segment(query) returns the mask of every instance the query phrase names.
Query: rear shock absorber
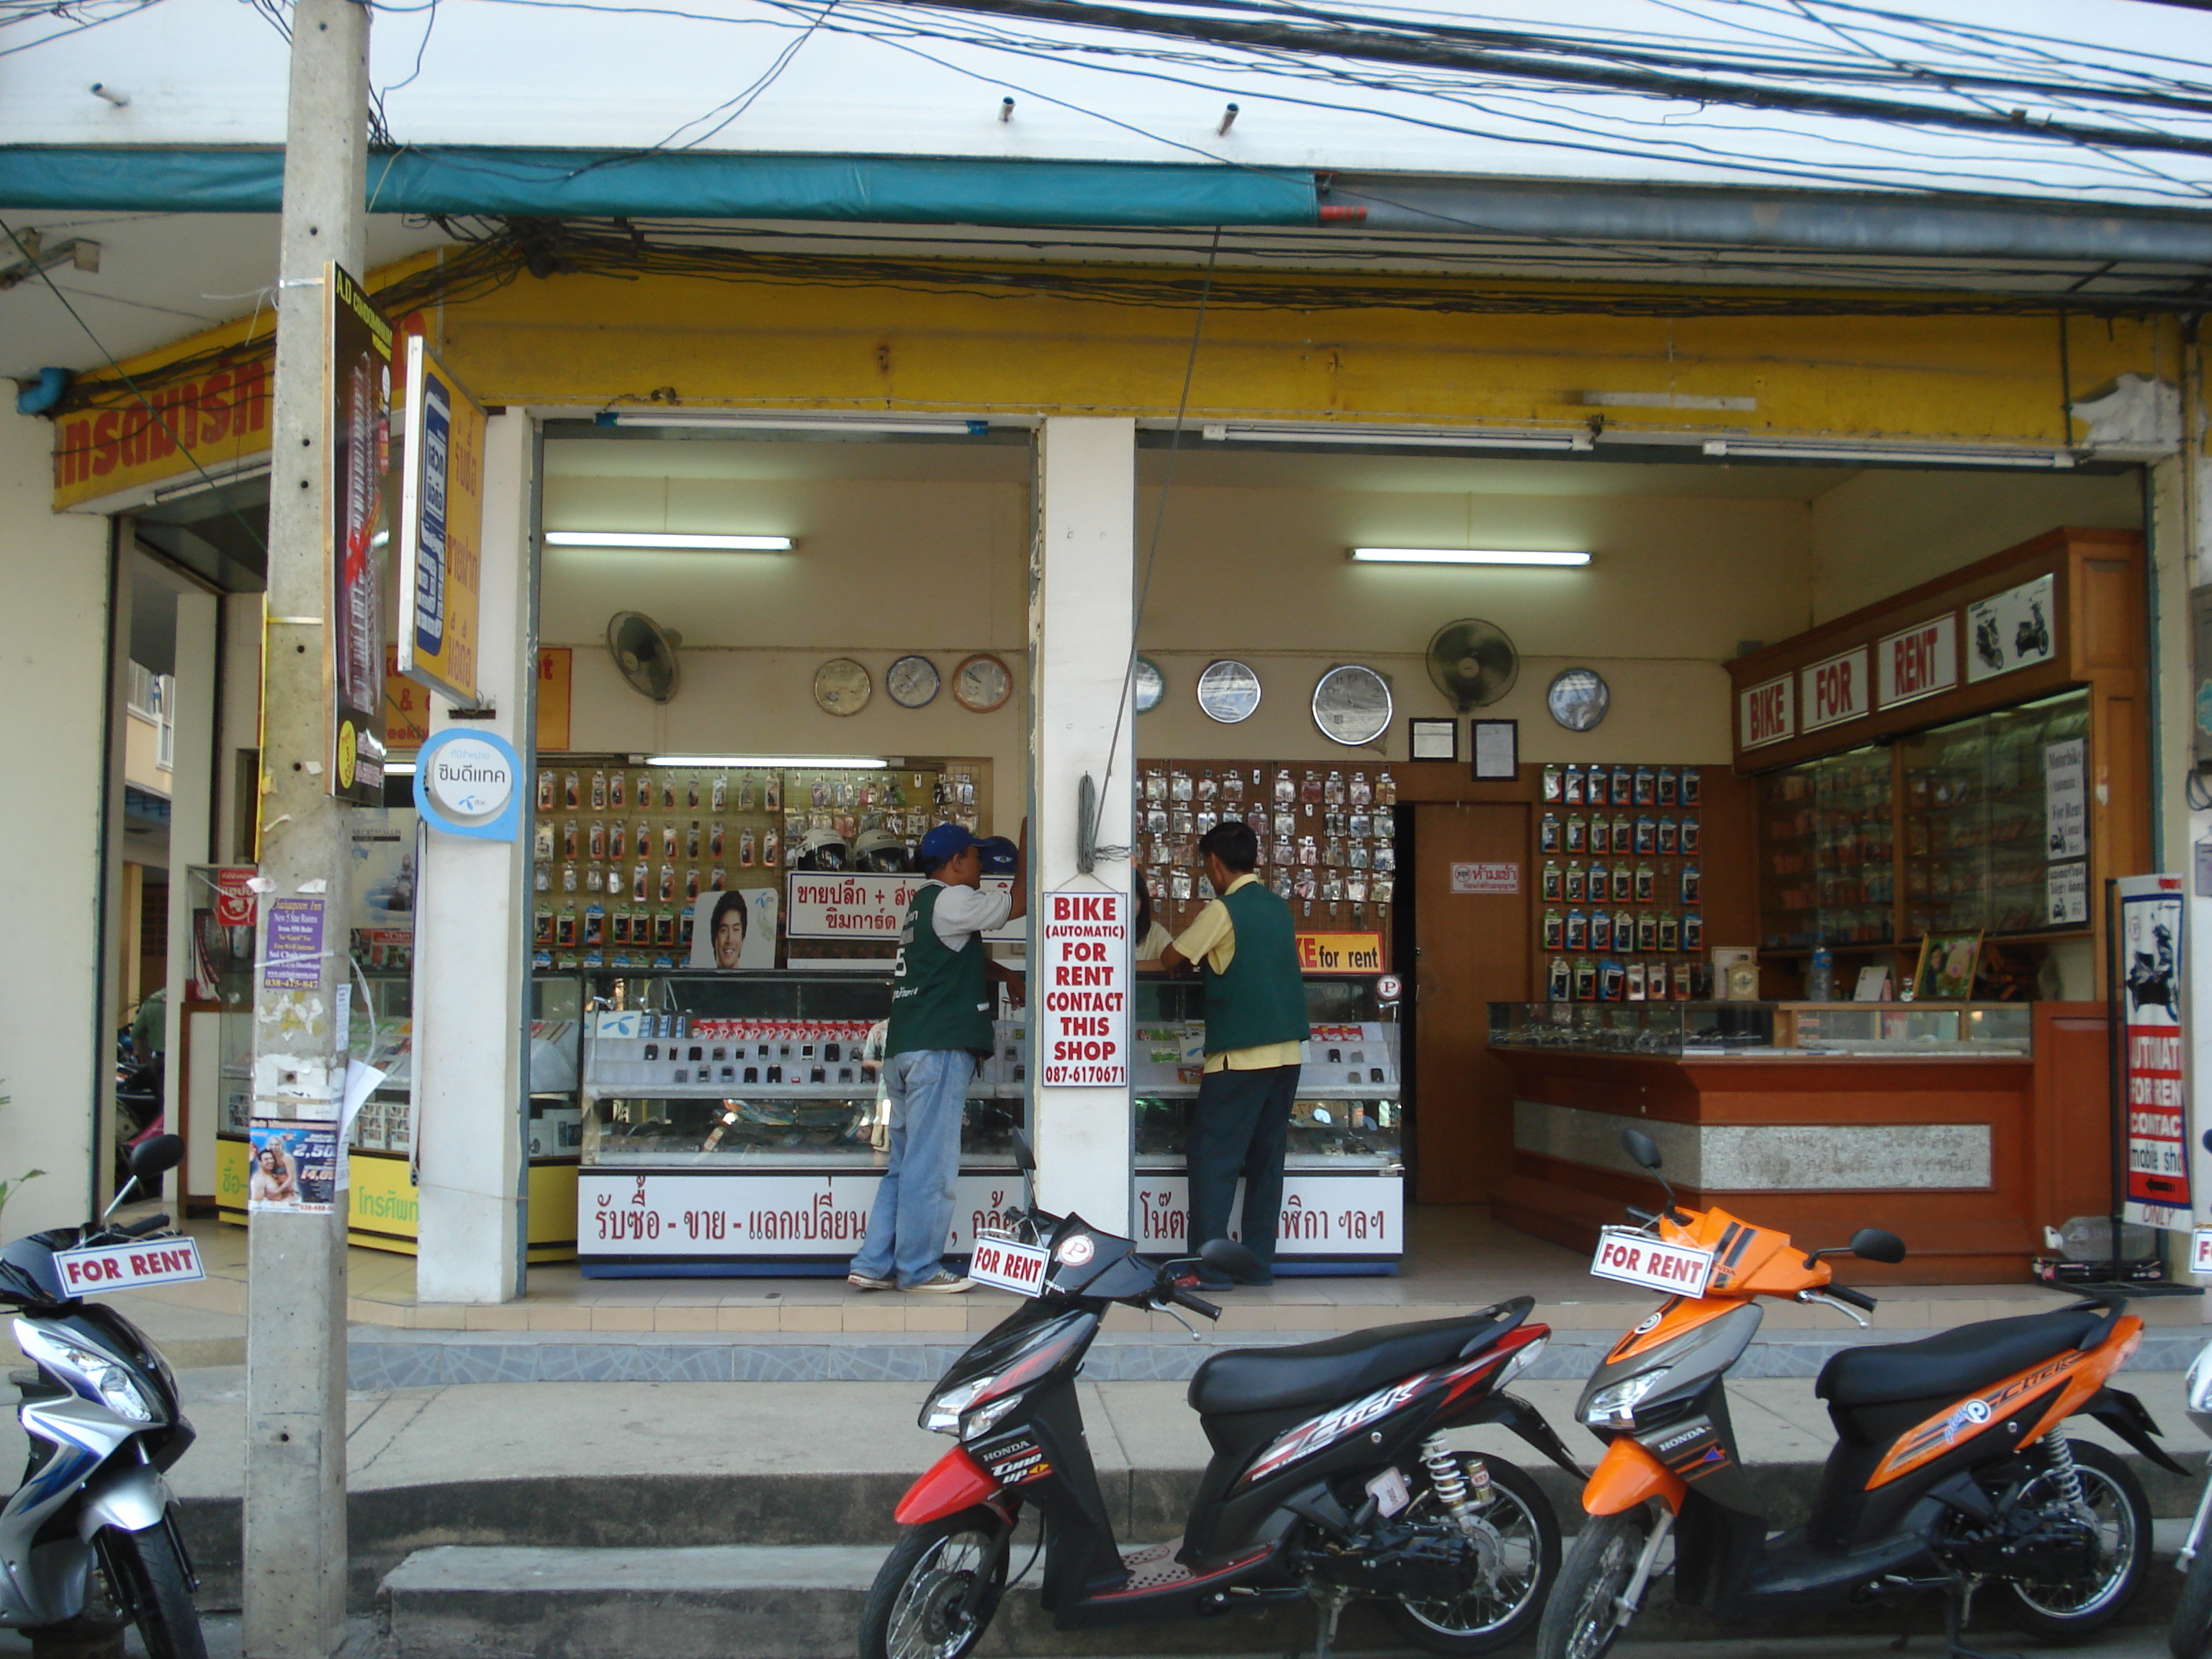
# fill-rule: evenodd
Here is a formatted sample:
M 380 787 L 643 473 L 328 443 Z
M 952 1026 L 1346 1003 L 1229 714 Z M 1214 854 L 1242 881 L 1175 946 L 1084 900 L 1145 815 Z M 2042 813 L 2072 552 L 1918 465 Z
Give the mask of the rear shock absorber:
M 1470 1504 L 1470 1494 L 1486 1500 L 1490 1481 L 1488 1470 L 1479 1457 L 1473 1460 L 1472 1471 L 1463 1469 L 1457 1457 L 1447 1448 L 1440 1434 L 1432 1434 L 1423 1442 L 1420 1456 L 1434 1492 L 1456 1524 L 1464 1532 L 1473 1533 L 1475 1510 Z
M 2053 1433 L 2044 1441 L 2044 1449 L 2049 1474 L 2058 1500 L 2071 1515 L 2094 1524 L 2094 1516 L 2087 1503 L 2078 1467 L 2069 1443 L 2062 1434 Z

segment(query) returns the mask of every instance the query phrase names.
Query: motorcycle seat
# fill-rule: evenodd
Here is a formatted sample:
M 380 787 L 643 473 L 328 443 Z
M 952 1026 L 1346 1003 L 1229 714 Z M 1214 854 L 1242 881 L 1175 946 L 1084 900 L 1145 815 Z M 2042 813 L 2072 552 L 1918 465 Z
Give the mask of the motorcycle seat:
M 2100 1309 L 2078 1309 L 1968 1324 L 1912 1343 L 1848 1347 L 1834 1355 L 1824 1365 L 1816 1382 L 1816 1395 L 1838 1406 L 1862 1407 L 1960 1395 L 1997 1381 L 2081 1345 L 2105 1323 Z
M 1522 1322 L 1532 1305 L 1527 1297 L 1462 1317 L 1373 1328 L 1303 1345 L 1229 1351 L 1208 1358 L 1194 1376 L 1187 1393 L 1189 1405 L 1203 1417 L 1328 1406 L 1354 1400 L 1420 1370 L 1447 1364 L 1489 1346 Z

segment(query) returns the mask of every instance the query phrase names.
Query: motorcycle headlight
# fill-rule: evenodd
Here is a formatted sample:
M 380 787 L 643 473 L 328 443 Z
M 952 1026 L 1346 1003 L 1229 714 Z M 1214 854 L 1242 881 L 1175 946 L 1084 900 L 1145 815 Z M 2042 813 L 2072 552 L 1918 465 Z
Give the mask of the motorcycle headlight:
M 1528 1370 L 1547 1346 L 1548 1338 L 1539 1337 L 1523 1345 L 1502 1366 L 1492 1385 L 1493 1390 L 1502 1390 L 1517 1376 Z
M 960 1431 L 962 1416 L 989 1388 L 994 1378 L 988 1376 L 969 1381 L 933 1397 L 925 1406 L 920 1425 L 933 1432 L 957 1435 Z
M 2212 1342 L 2198 1352 L 2185 1375 L 2185 1393 L 2188 1411 L 2192 1413 L 2212 1413 Z
M 135 1422 L 153 1422 L 156 1414 L 128 1372 L 109 1355 L 50 1336 L 46 1340 L 47 1361 L 74 1373 L 74 1379 L 91 1387 L 100 1401 L 118 1415 Z
M 1012 1393 L 977 1407 L 967 1413 L 961 1426 L 959 1437 L 964 1442 L 977 1439 L 987 1434 L 1023 1401 L 1023 1395 Z
M 1673 1368 L 1662 1367 L 1595 1391 L 1589 1398 L 1583 1411 L 1583 1420 L 1588 1426 L 1627 1431 L 1634 1426 L 1634 1407 L 1659 1387 Z

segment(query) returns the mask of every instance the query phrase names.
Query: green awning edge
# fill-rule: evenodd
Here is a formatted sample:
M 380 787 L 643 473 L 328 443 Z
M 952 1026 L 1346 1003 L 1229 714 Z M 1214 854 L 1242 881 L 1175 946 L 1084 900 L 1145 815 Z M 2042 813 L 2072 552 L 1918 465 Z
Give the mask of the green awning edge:
M 1319 220 L 1315 175 L 1306 170 L 1165 163 L 536 149 L 488 148 L 408 149 L 370 156 L 367 204 L 376 213 L 839 221 L 893 223 L 1119 227 L 1314 226 Z M 281 201 L 283 153 L 276 149 L 0 146 L 0 202 L 9 209 L 170 212 L 275 213 Z

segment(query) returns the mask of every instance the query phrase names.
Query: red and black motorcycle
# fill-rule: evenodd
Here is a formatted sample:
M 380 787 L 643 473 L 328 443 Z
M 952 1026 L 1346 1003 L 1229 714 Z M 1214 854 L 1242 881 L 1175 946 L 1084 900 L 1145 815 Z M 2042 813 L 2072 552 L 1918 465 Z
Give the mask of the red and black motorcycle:
M 1125 1551 L 1115 1540 L 1085 1441 L 1074 1379 L 1110 1304 L 1219 1314 L 1176 1282 L 1192 1263 L 1146 1261 L 1130 1241 L 1030 1207 L 1005 1236 L 979 1238 L 970 1276 L 1031 1298 L 975 1345 L 937 1383 L 920 1420 L 960 1442 L 910 1488 L 896 1511 L 902 1533 L 875 1580 L 861 1622 L 860 1659 L 963 1659 L 982 1637 L 1006 1590 L 1010 1550 L 1024 1507 L 1042 1520 L 1042 1602 L 1060 1628 L 1149 1624 L 1310 1599 L 1319 1604 L 1325 1652 L 1344 1605 L 1376 1599 L 1406 1638 L 1440 1655 L 1485 1654 L 1519 1638 L 1537 1620 L 1558 1571 L 1561 1543 L 1555 1513 L 1532 1477 L 1507 1461 L 1447 1446 L 1446 1431 L 1486 1422 L 1506 1426 L 1579 1480 L 1583 1474 L 1536 1410 L 1503 1390 L 1543 1349 L 1549 1328 L 1526 1322 L 1534 1300 L 1523 1297 L 1456 1318 L 1375 1328 L 1302 1346 L 1224 1351 L 1201 1364 L 1188 1391 L 1213 1451 L 1181 1540 Z M 1240 1245 L 1214 1240 L 1202 1260 L 1232 1276 L 1257 1267 Z

